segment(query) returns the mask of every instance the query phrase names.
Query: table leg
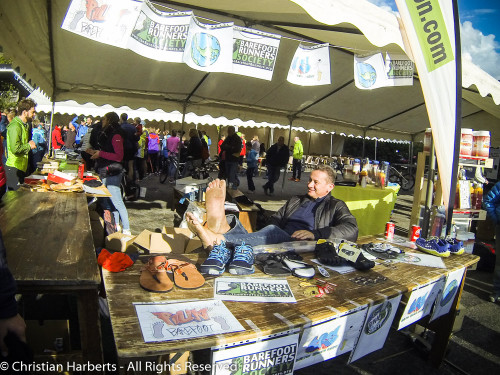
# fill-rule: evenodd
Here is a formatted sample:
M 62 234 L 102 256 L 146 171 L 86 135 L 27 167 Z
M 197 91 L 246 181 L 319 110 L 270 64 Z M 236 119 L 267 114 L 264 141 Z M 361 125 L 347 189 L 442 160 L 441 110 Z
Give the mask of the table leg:
M 77 292 L 78 304 L 78 312 L 82 354 L 84 359 L 94 364 L 102 364 L 103 362 L 102 347 L 100 329 L 100 324 L 98 310 L 98 293 L 97 289 L 91 289 L 87 290 L 80 290 Z
M 435 332 L 434 340 L 429 355 L 429 362 L 437 368 L 440 367 L 445 357 L 449 340 L 451 336 L 454 323 L 464 286 L 467 270 L 465 270 L 460 287 L 455 297 L 455 299 L 448 314 L 444 315 L 424 326 Z

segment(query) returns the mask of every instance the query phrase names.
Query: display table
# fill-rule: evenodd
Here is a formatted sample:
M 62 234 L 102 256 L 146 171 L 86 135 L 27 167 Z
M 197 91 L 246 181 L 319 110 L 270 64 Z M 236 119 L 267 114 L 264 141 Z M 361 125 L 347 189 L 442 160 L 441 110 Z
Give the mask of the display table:
M 382 189 L 373 185 L 369 185 L 364 188 L 358 185 L 356 187 L 340 186 L 336 185 L 331 194 L 336 198 L 345 202 L 357 221 L 359 232 L 359 237 L 381 233 L 385 232 L 385 224 L 390 220 L 392 211 L 396 202 L 399 186 L 392 186 Z
M 0 226 L 7 251 L 7 259 L 9 267 L 17 283 L 19 293 L 29 293 L 42 294 L 51 293 L 76 294 L 78 303 L 78 317 L 83 359 L 95 363 L 102 363 L 102 354 L 98 313 L 98 287 L 101 280 L 93 243 L 86 197 L 85 194 L 48 192 L 44 194 L 18 191 L 9 191 L 5 195 L 0 206 Z
M 120 365 L 126 368 L 125 364 L 139 358 L 158 357 L 170 353 L 193 351 L 231 343 L 244 343 L 251 340 L 285 332 L 293 328 L 303 329 L 311 324 L 335 317 L 364 305 L 374 304 L 412 290 L 424 284 L 439 280 L 450 272 L 470 266 L 478 261 L 478 257 L 471 255 L 464 255 L 444 259 L 447 269 L 423 267 L 398 262 L 391 269 L 380 264 L 368 272 L 363 273 L 358 271 L 343 275 L 333 272 L 327 280 L 337 285 L 336 291 L 322 298 L 305 295 L 299 279 L 291 276 L 286 278 L 298 303 L 274 303 L 224 302 L 225 305 L 244 327 L 246 331 L 200 337 L 195 339 L 145 343 L 133 303 L 149 303 L 173 301 L 209 299 L 213 297 L 214 278 L 209 279 L 202 288 L 194 290 L 182 290 L 176 287 L 167 294 L 147 292 L 140 287 L 139 280 L 142 264 L 140 260 L 130 268 L 121 273 L 113 273 L 103 270 L 103 277 L 107 295 L 112 326 Z M 435 365 L 439 365 L 444 356 L 455 316 L 453 308 L 448 314 L 436 320 L 436 336 L 444 340 L 436 340 L 431 351 L 431 359 Z M 373 276 L 382 275 L 388 279 L 383 282 L 375 285 L 360 285 L 348 280 L 360 274 Z M 190 259 L 199 264 L 204 260 L 203 255 L 189 254 Z M 251 277 L 271 278 L 257 270 Z M 454 302 L 455 309 L 459 301 L 460 293 L 457 292 Z M 374 237 L 365 237 L 363 241 L 371 241 Z M 312 258 L 305 253 L 304 259 Z M 464 276 L 459 289 L 463 288 Z M 223 276 L 232 276 L 226 272 Z M 443 317 L 447 323 L 443 323 Z

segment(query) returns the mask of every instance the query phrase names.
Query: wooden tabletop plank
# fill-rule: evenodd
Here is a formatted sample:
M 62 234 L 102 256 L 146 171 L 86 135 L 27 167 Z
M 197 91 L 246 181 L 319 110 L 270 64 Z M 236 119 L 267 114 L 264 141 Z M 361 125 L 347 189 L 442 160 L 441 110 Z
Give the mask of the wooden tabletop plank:
M 100 281 L 100 277 L 91 232 L 86 198 L 84 194 L 70 193 L 65 194 L 57 193 L 7 192 L 0 210 L 0 225 L 7 251 L 7 258 L 11 271 L 20 287 L 40 286 L 44 285 L 48 287 L 85 286 L 95 287 Z
M 441 269 L 415 266 L 403 263 L 396 264 L 394 269 L 379 265 L 367 272 L 358 272 L 342 275 L 332 272 L 329 281 L 338 285 L 333 293 L 321 298 L 306 296 L 299 284 L 300 280 L 292 276 L 287 279 L 298 303 L 257 303 L 224 301 L 224 303 L 244 327 L 246 331 L 223 335 L 202 337 L 191 340 L 179 340 L 166 342 L 144 343 L 133 302 L 166 302 L 180 300 L 213 298 L 214 279 L 209 279 L 202 288 L 195 290 L 182 290 L 175 288 L 170 292 L 164 294 L 147 292 L 138 285 L 142 266 L 140 259 L 131 268 L 119 273 L 113 273 L 103 270 L 103 275 L 118 355 L 121 359 L 163 354 L 184 350 L 197 350 L 227 343 L 240 342 L 261 336 L 287 331 L 290 322 L 297 327 L 302 327 L 308 319 L 315 322 L 332 318 L 340 313 L 349 311 L 360 305 L 382 301 L 385 297 L 390 297 L 406 292 L 423 284 L 438 280 L 454 269 L 474 264 L 479 259 L 471 254 L 444 259 L 448 269 Z M 374 277 L 380 274 L 388 278 L 385 282 L 374 285 L 361 286 L 349 280 L 359 275 Z M 196 254 L 188 255 L 194 262 L 201 263 L 204 258 Z M 271 278 L 258 270 L 251 277 Z M 257 333 L 246 321 L 248 319 L 261 330 Z M 308 254 L 304 259 L 310 259 L 313 254 Z M 282 320 L 278 317 L 283 316 L 286 320 Z

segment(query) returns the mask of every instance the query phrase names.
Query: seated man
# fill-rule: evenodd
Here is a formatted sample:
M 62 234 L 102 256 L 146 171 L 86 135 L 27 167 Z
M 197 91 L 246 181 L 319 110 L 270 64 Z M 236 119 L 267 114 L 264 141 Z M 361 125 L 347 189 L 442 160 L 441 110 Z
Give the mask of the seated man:
M 335 172 L 330 166 L 320 165 L 311 172 L 308 185 L 308 191 L 306 195 L 293 197 L 277 212 L 270 218 L 271 224 L 256 232 L 248 233 L 234 215 L 225 215 L 224 204 L 226 192 L 226 182 L 216 179 L 209 184 L 206 193 L 207 222 L 205 227 L 190 213 L 186 214 L 188 225 L 192 232 L 198 235 L 204 247 L 209 249 L 223 241 L 233 246 L 243 244 L 253 246 L 278 243 L 296 240 L 312 240 L 340 238 L 355 242 L 358 235 L 358 227 L 355 219 L 344 202 L 335 198 L 330 194 L 334 187 Z

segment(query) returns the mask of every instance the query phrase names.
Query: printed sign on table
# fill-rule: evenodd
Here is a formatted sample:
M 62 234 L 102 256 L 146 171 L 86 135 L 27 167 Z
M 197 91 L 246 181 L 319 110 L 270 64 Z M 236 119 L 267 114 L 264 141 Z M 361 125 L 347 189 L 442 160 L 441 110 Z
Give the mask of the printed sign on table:
M 438 293 L 442 290 L 444 283 L 444 278 L 442 278 L 437 281 L 412 291 L 398 326 L 398 330 L 399 330 L 419 320 L 430 313 L 430 311 Z
M 300 44 L 297 49 L 294 56 L 288 73 L 287 80 L 291 83 L 298 85 L 306 86 L 327 85 L 331 83 L 329 43 L 312 46 L 307 46 Z
M 272 302 L 295 303 L 296 300 L 286 279 L 271 279 L 224 277 L 215 278 L 214 298 L 222 300 L 235 301 L 262 302 Z
M 163 12 L 156 9 L 150 2 L 146 0 L 143 4 L 135 26 L 132 31 L 128 43 L 128 48 L 133 51 L 143 56 L 160 61 L 182 63 L 184 50 L 187 40 L 190 22 L 193 15 L 192 11 L 184 12 Z
M 266 33 L 256 30 L 235 26 L 233 40 L 233 73 L 262 79 L 271 80 L 278 53 L 281 35 Z
M 295 368 L 298 369 L 312 365 L 335 357 L 352 350 L 358 338 L 366 316 L 366 307 L 355 312 L 305 329 L 301 339 L 297 353 L 297 358 Z
M 286 336 L 223 350 L 215 351 L 212 354 L 212 375 L 240 375 L 265 374 L 282 375 L 293 374 L 295 360 L 297 351 L 298 333 Z
M 206 336 L 242 331 L 244 328 L 220 300 L 205 300 L 193 302 L 162 304 L 163 303 L 151 304 L 134 304 L 143 336 L 145 342 L 157 342 L 184 339 L 191 339 Z
M 350 363 L 366 355 L 383 347 L 390 329 L 399 305 L 402 295 L 397 295 L 399 296 L 386 300 L 382 303 L 371 306 L 368 310 L 367 317 L 355 348 L 351 354 L 349 361 Z
M 233 23 L 207 24 L 202 24 L 193 16 L 190 23 L 186 47 L 184 48 L 183 60 L 187 65 L 194 69 L 209 72 L 223 72 L 232 73 L 232 52 L 233 30 Z
M 91 1 L 79 0 L 73 0 L 68 9 L 61 27 L 66 30 L 99 42 L 119 47 L 125 48 L 132 29 L 136 22 L 140 9 L 141 3 L 133 0 L 95 0 Z
M 433 312 L 430 321 L 432 321 L 438 318 L 443 315 L 447 314 L 450 310 L 455 297 L 460 287 L 465 270 L 465 267 L 460 269 L 452 272 L 447 276 L 446 280 L 446 284 L 444 285 L 443 292 L 438 294 Z

